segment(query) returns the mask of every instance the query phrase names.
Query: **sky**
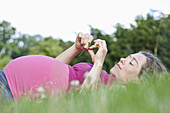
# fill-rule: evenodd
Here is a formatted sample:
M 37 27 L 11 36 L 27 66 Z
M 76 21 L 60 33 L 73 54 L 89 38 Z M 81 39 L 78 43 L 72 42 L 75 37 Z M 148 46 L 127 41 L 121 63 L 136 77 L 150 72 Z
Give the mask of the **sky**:
M 166 14 L 170 14 L 170 0 L 0 0 L 0 22 L 4 20 L 10 22 L 12 26 L 16 28 L 19 33 L 33 35 L 39 34 L 45 37 L 51 36 L 58 39 L 59 38 L 65 41 L 75 41 L 78 32 L 86 33 L 90 33 L 90 29 L 89 24 L 93 27 L 101 30 L 108 34 L 112 34 L 115 30 L 114 27 L 118 22 L 128 28 L 130 24 L 134 24 L 135 17 L 138 15 L 146 16 L 147 13 L 149 13 L 150 9 L 159 10 Z

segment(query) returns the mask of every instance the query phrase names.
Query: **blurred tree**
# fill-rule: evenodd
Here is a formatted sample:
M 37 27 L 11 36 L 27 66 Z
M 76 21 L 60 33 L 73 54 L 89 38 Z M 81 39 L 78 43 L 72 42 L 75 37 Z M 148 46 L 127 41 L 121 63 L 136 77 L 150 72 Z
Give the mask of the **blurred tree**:
M 2 21 L 0 24 L 0 52 L 2 56 L 10 54 L 10 48 L 11 50 L 10 45 L 13 41 L 13 39 L 15 35 L 15 30 L 17 30 L 13 27 L 12 27 L 10 23 L 6 21 Z
M 40 41 L 37 41 L 34 46 L 29 48 L 29 54 L 37 54 L 46 55 L 51 57 L 55 57 L 54 58 L 62 52 L 63 52 L 64 49 L 60 46 L 60 42 L 58 40 L 54 39 L 51 37 L 47 37 Z
M 131 27 L 132 31 L 130 32 L 131 36 L 131 38 L 130 36 L 132 42 L 131 49 L 134 51 L 132 52 L 137 52 L 141 50 L 150 50 L 153 54 L 155 51 L 155 49 L 157 45 L 157 38 L 156 40 L 158 33 L 158 31 L 154 29 L 157 29 L 159 25 L 159 20 L 154 20 L 154 16 L 153 18 L 151 14 L 150 16 L 148 13 L 146 21 L 143 17 L 139 16 L 137 16 L 136 21 L 135 19 L 137 26 L 135 26 L 131 25 Z
M 151 11 L 151 12 L 147 14 L 146 19 L 145 18 L 141 16 L 137 16 L 135 22 L 137 23 L 133 25 L 128 29 L 123 27 L 125 26 L 118 24 L 115 26 L 116 30 L 112 35 L 108 35 L 97 29 L 91 28 L 91 34 L 96 38 L 98 38 L 106 40 L 108 48 L 108 54 L 106 57 L 106 61 L 104 65 L 104 69 L 108 72 L 111 67 L 116 63 L 118 62 L 121 57 L 124 57 L 132 53 L 134 53 L 138 52 L 142 50 L 146 50 L 149 51 L 157 56 L 158 55 L 163 61 L 165 65 L 169 65 L 169 63 L 165 63 L 170 60 L 170 53 L 167 51 L 170 49 L 168 45 L 169 41 L 169 25 L 170 23 L 169 18 L 164 18 L 164 22 L 162 19 L 162 14 L 161 12 L 159 17 L 154 17 L 154 12 Z
M 102 39 L 106 41 L 108 49 L 108 54 L 107 54 L 103 68 L 105 70 L 109 73 L 109 70 L 118 62 L 121 57 L 125 57 L 130 54 L 143 50 L 148 50 L 155 54 L 156 56 L 160 57 L 164 64 L 170 69 L 170 46 L 168 45 L 170 42 L 170 15 L 165 16 L 164 14 L 159 11 L 152 10 L 145 17 L 141 16 L 137 16 L 135 20 L 135 24 L 131 24 L 129 29 L 118 23 L 115 26 L 115 32 L 109 35 L 103 31 L 96 28 L 90 27 L 91 31 L 91 35 L 93 35 L 94 39 Z M 38 54 L 50 56 L 55 58 L 59 54 L 71 46 L 74 42 L 69 41 L 65 42 L 61 39 L 55 39 L 52 37 L 47 37 L 45 38 L 39 35 L 30 36 L 26 34 L 22 34 L 18 33 L 16 36 L 16 28 L 12 27 L 10 23 L 3 20 L 0 24 L 0 60 L 1 66 L 5 66 L 5 64 L 9 62 L 11 58 L 13 59 L 21 56 L 33 54 Z M 91 57 L 86 50 L 81 56 L 78 55 L 71 61 L 70 66 L 80 62 L 87 62 L 91 63 Z M 155 16 L 154 13 L 159 13 L 159 16 Z M 93 51 L 95 52 L 98 50 L 96 49 Z
M 169 46 L 170 42 L 170 15 L 167 15 L 167 17 L 161 18 L 160 23 L 160 28 L 159 26 L 160 31 L 159 40 L 158 51 L 158 55 L 161 59 L 164 64 L 166 65 L 167 69 L 170 69 L 170 51 L 169 53 L 170 49 L 170 44 Z
M 21 56 L 28 55 L 30 52 L 30 48 L 33 47 L 39 42 L 43 40 L 43 37 L 39 35 L 29 36 L 31 35 L 23 34 L 19 34 L 19 36 L 15 38 L 12 45 L 11 46 L 13 47 L 11 51 L 12 51 L 11 56 L 13 59 L 14 59 Z
M 0 55 L 0 70 L 1 70 L 9 63 L 11 59 L 10 56 L 5 56 L 1 54 Z

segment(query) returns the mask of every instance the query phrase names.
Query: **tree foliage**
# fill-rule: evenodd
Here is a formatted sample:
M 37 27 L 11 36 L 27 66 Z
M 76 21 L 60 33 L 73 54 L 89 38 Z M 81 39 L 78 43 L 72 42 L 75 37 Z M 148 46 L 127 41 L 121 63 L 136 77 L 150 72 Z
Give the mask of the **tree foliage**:
M 94 28 L 90 26 L 91 31 L 91 35 L 93 35 L 95 39 L 104 39 L 107 43 L 108 51 L 103 68 L 105 70 L 108 72 L 114 65 L 114 64 L 118 62 L 121 57 L 125 57 L 130 54 L 138 52 L 142 50 L 148 50 L 153 53 L 160 58 L 167 68 L 170 68 L 170 51 L 170 45 L 169 47 L 170 39 L 170 15 L 165 15 L 159 12 L 159 16 L 154 16 L 155 11 L 151 11 L 145 17 L 141 16 L 136 16 L 135 23 L 130 25 L 130 28 L 126 28 L 119 23 L 115 25 L 115 31 L 110 35 L 101 30 Z M 26 55 L 37 54 L 46 55 L 54 58 L 62 52 L 71 46 L 74 42 L 69 41 L 65 42 L 61 39 L 56 39 L 52 37 L 43 37 L 39 35 L 35 35 L 31 36 L 27 34 L 16 33 L 16 28 L 12 27 L 10 23 L 6 21 L 2 21 L 0 24 L 0 69 L 2 69 L 9 61 L 18 57 Z M 91 63 L 91 59 L 89 53 L 85 52 L 80 56 L 76 56 L 72 61 L 70 65 L 73 65 L 80 62 L 87 62 Z

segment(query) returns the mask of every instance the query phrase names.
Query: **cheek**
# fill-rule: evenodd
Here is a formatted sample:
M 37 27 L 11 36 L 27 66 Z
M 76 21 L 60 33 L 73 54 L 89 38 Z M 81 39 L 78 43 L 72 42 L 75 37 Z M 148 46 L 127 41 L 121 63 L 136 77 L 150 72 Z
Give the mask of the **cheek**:
M 124 71 L 124 73 L 127 75 L 125 77 L 129 78 L 130 77 L 135 77 L 139 74 L 140 70 L 138 68 L 130 67 L 128 69 L 127 67 Z
M 127 74 L 129 74 L 134 73 L 134 69 L 130 67 L 129 67 L 124 70 Z

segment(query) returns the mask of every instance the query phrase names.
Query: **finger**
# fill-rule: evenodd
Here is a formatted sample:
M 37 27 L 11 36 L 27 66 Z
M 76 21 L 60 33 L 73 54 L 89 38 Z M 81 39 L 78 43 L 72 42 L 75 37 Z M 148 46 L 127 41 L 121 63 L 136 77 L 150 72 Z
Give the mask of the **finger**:
M 80 46 L 80 42 L 82 33 L 80 32 L 79 32 L 76 38 L 76 48 L 79 48 Z
M 88 44 L 90 36 L 90 35 L 86 33 L 85 35 L 85 39 L 84 42 L 85 46 L 84 46 L 87 50 L 88 48 Z
M 106 45 L 106 41 L 104 40 L 98 39 L 94 41 L 95 43 L 99 45 L 100 45 L 100 47 L 104 48 L 108 47 Z M 101 44 L 99 44 L 99 43 L 100 43 Z
M 86 44 L 86 43 L 88 39 L 88 34 L 83 34 L 82 39 L 82 44 Z
M 91 43 L 93 39 L 93 36 L 91 34 L 89 37 L 89 42 Z
M 97 45 L 99 49 L 104 47 L 101 45 L 104 43 L 101 41 L 97 43 Z
M 95 56 L 94 51 L 92 50 L 88 50 L 89 53 L 91 57 Z
M 82 36 L 82 32 L 79 32 L 77 36 L 77 38 L 81 38 Z
M 97 47 L 94 45 L 91 46 L 87 49 L 91 50 Z
M 103 49 L 107 49 L 107 45 L 105 40 L 104 39 L 102 45 Z
M 93 64 L 95 60 L 95 55 L 93 50 L 88 50 L 89 53 L 91 57 Z
M 107 45 L 105 40 L 104 39 L 101 43 L 101 47 L 99 48 L 101 52 L 102 51 L 103 53 L 107 53 L 108 52 Z
M 76 39 L 76 46 L 80 46 L 81 44 L 81 43 L 80 40 L 81 42 L 82 32 L 79 32 Z
M 97 47 L 97 48 L 102 47 L 101 44 L 103 41 L 104 40 L 98 39 L 94 41 L 94 42 Z
M 95 41 L 95 44 L 90 47 L 89 49 L 99 48 L 100 46 L 99 42 L 100 43 L 102 42 L 100 41 Z
M 99 42 L 104 41 L 100 39 L 96 39 L 96 40 L 93 41 L 95 42 Z
M 93 36 L 88 34 L 87 36 L 86 34 L 87 39 L 86 37 L 87 40 L 85 40 L 86 42 L 84 43 L 86 43 L 84 47 L 87 49 L 91 46 L 91 43 L 93 39 Z M 90 43 L 90 44 L 89 45 L 89 43 Z
M 95 48 L 97 48 L 99 47 L 95 44 L 91 46 L 87 49 L 91 50 Z
M 82 34 L 81 40 L 81 44 L 84 45 L 85 34 Z
M 85 35 L 83 36 L 81 44 L 85 47 L 84 48 L 88 49 L 88 43 L 90 42 L 91 44 L 91 42 L 93 38 L 93 37 L 86 33 L 87 34 L 83 34 Z

